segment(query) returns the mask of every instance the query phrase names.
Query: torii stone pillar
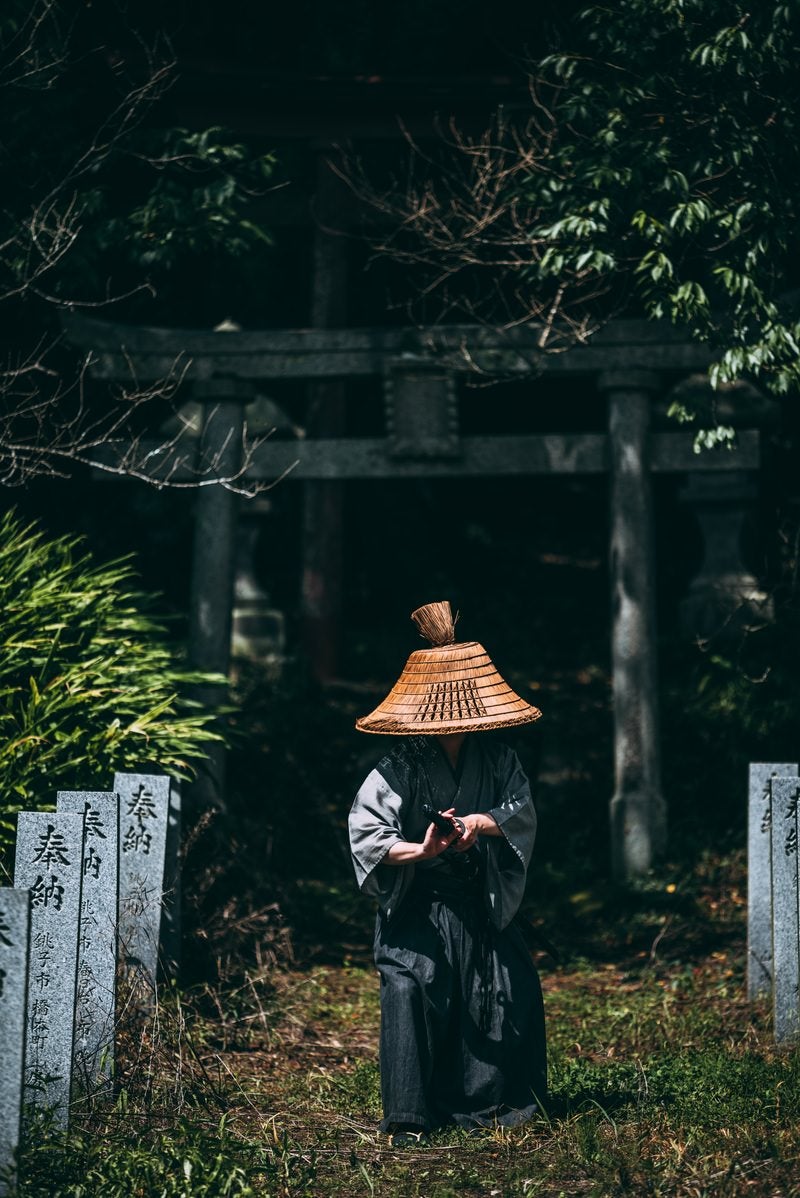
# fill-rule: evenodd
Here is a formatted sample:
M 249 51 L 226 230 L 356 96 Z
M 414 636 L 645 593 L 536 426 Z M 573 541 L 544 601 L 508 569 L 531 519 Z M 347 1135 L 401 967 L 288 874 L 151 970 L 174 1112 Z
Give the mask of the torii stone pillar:
M 193 668 L 227 676 L 230 664 L 231 631 L 238 495 L 220 482 L 201 481 L 196 494 L 195 522 L 189 629 L 189 657 Z M 239 379 L 197 380 L 193 385 L 193 397 L 203 403 L 205 409 L 200 449 L 200 469 L 205 478 L 235 479 L 241 468 L 245 404 L 254 396 L 253 384 Z M 213 745 L 208 748 L 207 761 L 193 788 L 194 797 L 204 806 L 225 805 L 225 752 L 223 746 Z M 206 705 L 217 706 L 226 698 L 218 686 L 198 688 L 197 698 Z
M 648 372 L 632 370 L 601 375 L 597 383 L 608 399 L 610 489 L 610 569 L 612 596 L 612 664 L 615 737 L 615 789 L 611 804 L 612 867 L 615 877 L 622 881 L 646 872 L 666 841 L 666 812 L 661 791 L 658 716 L 657 642 L 655 612 L 655 579 L 649 438 L 651 399 L 659 387 L 659 377 Z
M 304 639 L 313 675 L 323 683 L 337 676 L 341 634 L 343 534 L 343 483 L 339 480 L 307 480 L 304 485 L 303 531 L 303 555 L 301 606 Z M 313 209 L 315 224 L 311 310 L 311 323 L 313 328 L 337 328 L 346 322 L 347 244 L 345 233 L 348 197 L 345 186 L 330 164 L 340 157 L 336 148 L 324 143 L 317 147 L 317 183 Z M 315 380 L 309 387 L 308 434 L 313 437 L 334 438 L 343 436 L 345 420 L 345 382 L 341 378 Z

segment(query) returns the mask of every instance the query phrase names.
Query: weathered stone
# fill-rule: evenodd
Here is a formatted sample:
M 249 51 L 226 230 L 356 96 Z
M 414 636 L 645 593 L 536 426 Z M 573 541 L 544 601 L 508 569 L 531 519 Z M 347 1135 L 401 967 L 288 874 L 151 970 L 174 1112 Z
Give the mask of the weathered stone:
M 84 813 L 83 874 L 80 920 L 74 1049 L 74 1090 L 86 1096 L 96 1096 L 110 1091 L 114 1062 L 114 1038 L 116 986 L 117 930 L 119 895 L 119 799 L 114 792 L 66 791 L 57 794 L 57 811 Z
M 490 475 L 518 477 L 605 473 L 608 469 L 609 451 L 608 437 L 601 433 L 531 434 L 462 437 L 459 458 L 388 458 L 386 438 L 350 438 L 265 441 L 254 448 L 247 472 L 247 482 L 273 481 L 285 475 L 289 483 L 311 480 L 450 478 L 472 478 Z M 651 467 L 654 473 L 692 472 L 701 461 L 706 471 L 721 472 L 758 469 L 759 459 L 759 431 L 743 430 L 738 434 L 736 450 L 694 454 L 692 434 L 679 432 L 655 433 L 650 435 Z M 176 481 L 196 479 L 195 467 L 177 465 L 172 476 Z M 115 450 L 111 447 L 99 456 L 112 461 Z M 154 451 L 158 443 L 150 442 Z
M 30 894 L 28 890 L 0 888 L 0 1063 L 0 1198 L 13 1191 L 16 1175 L 16 1152 L 19 1142 L 22 1104 L 26 1007 L 28 983 L 28 958 L 30 915 Z
M 615 876 L 622 881 L 648 871 L 656 854 L 663 850 L 666 836 L 666 812 L 661 790 L 658 722 L 655 605 L 655 572 L 652 529 L 652 500 L 648 445 L 651 397 L 658 387 L 658 377 L 631 370 L 623 374 L 601 376 L 599 388 L 608 395 L 610 466 L 610 568 L 612 591 L 612 648 L 615 748 L 615 788 L 610 810 L 612 865 Z
M 268 527 L 265 517 L 272 511 L 272 501 L 263 495 L 248 499 L 242 498 L 238 518 L 231 650 L 233 658 L 249 660 L 277 667 L 282 661 L 285 651 L 285 614 L 276 609 L 263 585 L 259 568 L 259 549 L 263 534 Z M 248 427 L 252 430 L 248 416 Z
M 181 881 L 180 858 L 181 816 L 181 784 L 170 778 L 168 821 L 165 851 L 164 885 L 161 932 L 160 937 L 164 968 L 172 976 L 177 976 L 180 964 L 181 948 Z
M 156 990 L 164 881 L 164 870 L 170 794 L 170 778 L 164 775 L 115 773 L 113 787 L 120 800 L 120 854 L 119 954 L 132 988 L 131 1001 L 138 1006 L 153 1004 Z
M 568 375 L 583 376 L 597 372 L 634 369 L 676 371 L 705 370 L 710 360 L 709 346 L 685 340 L 671 325 L 645 321 L 612 321 L 594 336 L 562 353 L 541 352 L 542 327 L 533 322 L 500 331 L 477 325 L 443 325 L 423 327 L 326 328 L 228 332 L 181 330 L 178 341 L 174 329 L 160 329 L 114 323 L 77 312 L 63 313 L 62 319 L 69 341 L 92 351 L 92 374 L 102 379 L 130 380 L 133 361 L 137 380 L 159 380 L 173 372 L 178 348 L 186 354 L 185 379 L 215 382 L 218 377 L 255 380 L 359 377 L 379 375 L 386 360 L 405 354 L 428 355 L 447 362 L 454 369 L 474 376 L 476 367 L 485 374 Z
M 774 1034 L 777 1042 L 795 1039 L 800 1031 L 800 925 L 798 917 L 798 802 L 800 798 L 800 779 L 794 778 L 771 778 L 771 818 L 770 822 L 773 900 L 773 988 Z
M 387 362 L 384 378 L 384 392 L 386 412 L 388 452 L 391 457 L 419 459 L 458 458 L 460 454 L 457 399 L 453 374 L 435 360 L 422 358 L 400 358 Z
M 68 1124 L 73 1048 L 79 923 L 82 883 L 83 814 L 24 812 L 18 816 L 14 887 L 31 890 L 30 949 L 25 1066 L 25 1102 L 51 1112 L 54 1124 L 62 1129 Z
M 755 623 L 772 619 L 772 599 L 762 588 L 743 556 L 742 547 L 748 525 L 752 523 L 757 493 L 757 473 L 742 470 L 723 473 L 698 471 L 688 474 L 682 490 L 682 499 L 696 519 L 702 538 L 704 552 L 699 571 L 692 580 L 687 594 L 681 604 L 681 616 L 687 631 L 694 637 L 715 638 L 715 642 L 740 639 L 745 628 Z
M 776 777 L 798 777 L 798 764 L 754 763 L 749 766 L 748 809 L 748 930 L 747 993 L 751 1000 L 771 992 L 772 984 L 772 877 L 770 832 L 771 812 L 771 780 Z
M 227 676 L 230 664 L 234 574 L 239 497 L 220 482 L 198 488 L 195 500 L 195 518 L 189 622 L 189 657 L 194 669 Z M 228 379 L 193 386 L 194 395 L 206 400 L 206 412 L 200 450 L 201 467 L 215 477 L 236 479 L 241 468 L 244 431 L 244 396 L 242 383 Z M 224 806 L 226 755 L 223 743 L 213 742 L 207 746 L 206 767 L 195 783 L 195 795 L 200 806 Z M 205 708 L 214 708 L 224 699 L 225 692 L 220 685 L 200 685 L 193 689 L 193 698 Z

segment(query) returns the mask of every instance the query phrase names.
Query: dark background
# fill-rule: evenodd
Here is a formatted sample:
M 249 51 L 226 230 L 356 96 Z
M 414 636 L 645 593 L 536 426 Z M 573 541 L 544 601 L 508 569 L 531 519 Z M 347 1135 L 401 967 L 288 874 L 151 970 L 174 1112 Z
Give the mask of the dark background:
M 386 746 L 353 731 L 353 721 L 382 697 L 419 641 L 407 615 L 421 603 L 448 598 L 460 613 L 459 637 L 481 640 L 506 678 L 545 712 L 541 723 L 512 736 L 534 783 L 542 823 L 533 902 L 608 879 L 607 810 L 612 791 L 606 481 L 587 476 L 571 478 L 345 483 L 344 599 L 339 677 L 326 687 L 314 681 L 304 648 L 298 607 L 302 558 L 301 485 L 286 480 L 271 491 L 256 551 L 260 580 L 287 623 L 286 661 L 280 676 L 251 666 L 239 670 L 230 727 L 233 740 L 229 810 L 191 841 L 188 859 L 199 881 L 188 899 L 196 924 L 211 923 L 232 902 L 239 914 L 280 905 L 280 918 L 315 949 L 359 936 L 365 915 L 353 902 L 343 825 L 353 790 Z M 277 159 L 272 185 L 256 202 L 252 217 L 270 231 L 271 245 L 237 260 L 190 254 L 177 274 L 160 279 L 156 291 L 114 304 L 113 319 L 207 329 L 228 318 L 247 328 L 306 327 L 309 323 L 319 145 L 346 144 L 377 173 L 402 170 L 405 150 L 398 120 L 433 143 L 436 119 L 453 115 L 467 128 L 480 128 L 497 105 L 524 106 L 526 55 L 557 47 L 576 4 L 413 4 L 167 4 L 134 6 L 138 30 L 168 42 L 176 62 L 174 81 L 148 119 L 153 125 L 226 126 L 256 154 L 272 151 Z M 796 753 L 791 700 L 797 649 L 793 582 L 787 573 L 796 512 L 796 415 L 786 405 L 765 437 L 765 467 L 746 537 L 747 565 L 775 596 L 774 626 L 699 646 L 679 621 L 680 602 L 702 553 L 697 526 L 680 501 L 680 476 L 660 477 L 655 484 L 665 792 L 670 812 L 670 868 L 683 869 L 705 849 L 736 849 L 743 845 L 747 759 L 791 760 Z M 36 480 L 2 497 L 53 534 L 78 531 L 100 559 L 133 553 L 145 586 L 159 593 L 178 642 L 186 633 L 194 495 L 95 477 L 78 468 L 69 480 Z M 464 435 L 603 430 L 604 404 L 589 384 L 538 380 L 461 388 L 459 403 Z M 414 293 L 414 276 L 374 255 L 355 198 L 345 236 L 350 280 L 342 325 L 405 323 Z M 348 436 L 380 436 L 384 419 L 379 384 L 357 382 L 345 397 Z M 264 388 L 297 426 L 307 424 L 309 395 L 300 384 Z M 113 245 L 103 261 L 123 291 L 132 267 Z M 241 848 L 250 868 L 231 867 L 208 872 L 233 843 Z M 73 101 L 78 118 L 94 101 L 90 77 Z M 131 181 L 122 167 L 104 185 L 122 197 Z M 102 31 L 89 24 L 77 31 L 93 46 Z

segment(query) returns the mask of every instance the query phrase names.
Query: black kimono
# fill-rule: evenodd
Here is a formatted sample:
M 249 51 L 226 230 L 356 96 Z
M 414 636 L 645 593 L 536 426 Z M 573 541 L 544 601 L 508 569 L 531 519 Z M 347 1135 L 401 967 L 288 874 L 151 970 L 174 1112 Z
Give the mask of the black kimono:
M 464 740 L 457 776 L 435 738 L 406 737 L 375 768 L 359 790 L 350 815 L 350 845 L 359 888 L 379 901 L 374 954 L 381 981 L 381 1078 L 385 1131 L 398 1124 L 415 1124 L 427 1130 L 453 1122 L 463 1127 L 520 1124 L 545 1103 L 546 1065 L 543 1009 L 538 976 L 519 930 L 512 922 L 522 898 L 537 825 L 528 782 L 513 751 L 474 733 Z M 489 811 L 502 831 L 499 837 L 480 836 L 475 850 L 462 854 L 450 849 L 438 857 L 417 864 L 387 865 L 383 860 L 392 843 L 423 840 L 428 822 L 421 809 L 426 801 L 438 809 L 455 808 L 457 816 Z

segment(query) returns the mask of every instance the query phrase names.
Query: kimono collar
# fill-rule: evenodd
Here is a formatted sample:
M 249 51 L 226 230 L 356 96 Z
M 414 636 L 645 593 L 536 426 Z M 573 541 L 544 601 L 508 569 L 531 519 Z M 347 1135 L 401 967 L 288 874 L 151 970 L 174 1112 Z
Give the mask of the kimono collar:
M 432 736 L 424 739 L 426 765 L 432 787 L 441 800 L 443 809 L 454 804 L 463 786 L 469 786 L 470 778 L 475 771 L 477 764 L 476 748 L 473 737 L 467 736 L 461 747 L 458 771 L 454 770 L 447 755 L 438 741 L 438 737 Z

